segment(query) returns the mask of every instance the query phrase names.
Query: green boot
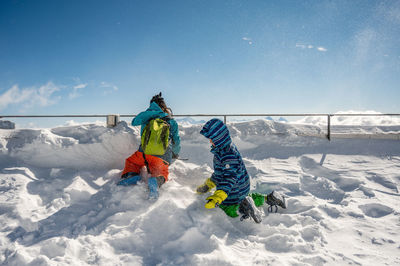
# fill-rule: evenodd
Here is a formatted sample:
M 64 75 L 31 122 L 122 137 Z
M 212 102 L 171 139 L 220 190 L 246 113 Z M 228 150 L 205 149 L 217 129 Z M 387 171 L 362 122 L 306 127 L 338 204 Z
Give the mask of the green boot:
M 233 218 L 237 217 L 239 216 L 237 212 L 238 212 L 239 206 L 238 204 L 232 205 L 228 205 L 220 204 L 219 207 L 229 216 Z

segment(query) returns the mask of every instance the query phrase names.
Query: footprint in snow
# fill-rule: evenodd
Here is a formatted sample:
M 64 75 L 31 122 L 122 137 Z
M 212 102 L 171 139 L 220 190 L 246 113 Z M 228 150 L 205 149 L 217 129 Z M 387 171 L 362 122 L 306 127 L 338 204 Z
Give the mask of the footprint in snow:
M 375 218 L 379 218 L 390 214 L 393 213 L 393 209 L 385 205 L 384 205 L 377 203 L 370 203 L 372 204 L 359 205 L 358 207 L 362 210 L 365 215 L 371 217 Z
M 371 173 L 371 176 L 367 176 L 367 180 L 368 178 L 369 180 L 379 184 L 397 193 L 399 192 L 396 184 L 392 182 L 389 178 L 382 176 L 379 175 L 374 173 Z
M 332 203 L 339 204 L 345 196 L 345 192 L 340 189 L 336 188 L 335 183 L 323 178 L 315 177 L 314 178 L 310 176 L 304 175 L 300 180 L 300 186 L 301 190 L 308 192 L 314 196 L 318 198 L 332 201 Z

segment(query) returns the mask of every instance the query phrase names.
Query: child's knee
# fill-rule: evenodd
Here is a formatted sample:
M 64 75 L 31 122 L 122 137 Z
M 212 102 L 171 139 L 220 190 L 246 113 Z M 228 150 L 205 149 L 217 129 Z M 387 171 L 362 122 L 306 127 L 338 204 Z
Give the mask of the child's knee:
M 263 205 L 265 201 L 265 196 L 259 193 L 251 193 L 250 195 L 252 198 L 257 208 L 258 207 L 259 207 Z

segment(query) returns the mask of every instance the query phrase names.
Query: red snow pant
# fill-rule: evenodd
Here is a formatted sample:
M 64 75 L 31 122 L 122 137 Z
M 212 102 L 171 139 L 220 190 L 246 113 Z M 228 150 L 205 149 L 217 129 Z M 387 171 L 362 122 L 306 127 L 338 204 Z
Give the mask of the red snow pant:
M 158 177 L 162 176 L 165 180 L 165 182 L 168 181 L 168 177 L 169 173 L 168 169 L 169 165 L 167 162 L 155 156 L 149 155 L 145 155 L 149 170 L 152 177 Z M 122 176 L 127 173 L 133 173 L 140 174 L 140 169 L 144 166 L 146 166 L 145 160 L 142 152 L 137 151 L 126 159 L 125 166 L 123 171 Z

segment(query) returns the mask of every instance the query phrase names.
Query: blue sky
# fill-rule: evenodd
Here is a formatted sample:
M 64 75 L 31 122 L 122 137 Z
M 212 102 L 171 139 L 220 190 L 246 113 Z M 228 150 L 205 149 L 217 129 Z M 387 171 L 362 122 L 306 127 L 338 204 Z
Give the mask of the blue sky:
M 176 114 L 215 113 L 330 113 L 349 110 L 373 110 L 381 112 L 399 112 L 400 86 L 400 1 L 303 1 L 261 0 L 239 1 L 184 1 L 83 1 L 72 0 L 42 1 L 16 1 L 0 0 L 0 114 L 135 114 L 146 108 L 152 95 L 162 90 L 167 102 Z

